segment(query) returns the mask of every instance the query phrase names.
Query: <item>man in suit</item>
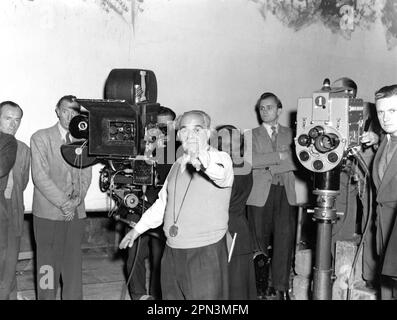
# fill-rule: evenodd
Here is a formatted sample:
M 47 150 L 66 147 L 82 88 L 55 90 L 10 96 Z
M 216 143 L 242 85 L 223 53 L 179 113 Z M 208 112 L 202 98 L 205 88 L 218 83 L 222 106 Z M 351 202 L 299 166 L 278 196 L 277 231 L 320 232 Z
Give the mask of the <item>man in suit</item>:
M 397 225 L 396 221 L 397 203 L 397 153 L 395 152 L 397 148 L 397 85 L 384 86 L 375 93 L 376 110 L 381 127 L 386 132 L 386 136 L 381 143 L 375 156 L 373 170 L 373 179 L 377 192 L 376 198 L 377 206 L 377 212 L 376 222 L 377 228 L 376 237 L 378 253 L 380 257 L 381 269 L 381 300 L 397 299 Z
M 28 146 L 21 141 L 17 140 L 17 151 L 15 163 L 8 176 L 6 188 L 4 191 L 4 195 L 6 207 L 6 213 L 8 221 L 7 228 L 6 253 L 3 280 L 3 285 L 0 290 L 0 299 L 17 299 L 16 270 L 21 237 L 22 236 L 24 215 L 24 204 L 23 193 L 29 180 L 30 156 L 30 151 Z M 23 111 L 18 104 L 11 101 L 5 101 L 0 104 L 0 131 L 15 136 L 18 129 L 23 115 Z
M 0 131 L 0 291 L 4 300 L 5 298 L 5 294 L 7 285 L 6 270 L 8 265 L 7 262 L 7 252 L 9 233 L 10 226 L 12 222 L 8 214 L 6 201 L 4 193 L 6 189 L 9 174 L 15 162 L 17 150 L 17 143 L 15 137 L 9 134 Z
M 347 158 L 340 175 L 340 192 L 336 198 L 335 205 L 337 212 L 342 212 L 345 214 L 333 224 L 332 231 L 332 252 L 335 256 L 335 246 L 337 241 L 354 241 L 358 234 L 362 234 L 367 223 L 369 223 L 369 228 L 364 236 L 362 276 L 366 282 L 368 287 L 373 288 L 377 285 L 377 261 L 373 228 L 374 223 L 369 218 L 368 197 L 372 194 L 368 193 L 366 175 L 361 167 L 350 157 Z M 380 125 L 376 119 L 375 106 L 367 102 L 364 106 L 364 127 L 366 131 L 362 134 L 361 139 L 362 146 L 360 153 L 369 169 L 372 167 L 372 163 L 378 144 L 381 131 Z M 339 88 L 344 88 L 345 92 L 350 91 L 353 98 L 357 97 L 358 86 L 351 78 L 343 77 L 333 81 L 332 87 Z M 361 230 L 357 230 L 357 223 L 360 219 L 362 222 Z
M 80 107 L 75 97 L 70 95 L 62 97 L 58 102 L 55 111 L 59 120 L 54 126 L 40 130 L 33 134 L 31 138 L 31 147 L 32 177 L 34 186 L 33 203 L 33 222 L 37 253 L 37 287 L 38 299 L 55 299 L 61 276 L 63 285 L 62 294 L 62 299 L 82 299 L 82 259 L 81 244 L 83 235 L 85 212 L 84 199 L 91 181 L 91 168 L 84 169 L 71 167 L 62 157 L 60 148 L 62 144 L 73 142 L 69 132 L 69 121 L 80 112 Z
M 269 246 L 272 247 L 271 267 L 272 281 L 272 286 L 276 291 L 276 299 L 289 299 L 288 293 L 296 224 L 296 204 L 295 177 L 293 172 L 296 168 L 292 156 L 293 133 L 291 129 L 278 124 L 279 117 L 282 111 L 282 103 L 274 93 L 266 92 L 261 95 L 256 106 L 256 110 L 259 114 L 262 124 L 252 130 L 252 152 L 253 186 L 247 201 L 248 209 L 248 220 L 256 242 L 262 252 L 269 257 Z

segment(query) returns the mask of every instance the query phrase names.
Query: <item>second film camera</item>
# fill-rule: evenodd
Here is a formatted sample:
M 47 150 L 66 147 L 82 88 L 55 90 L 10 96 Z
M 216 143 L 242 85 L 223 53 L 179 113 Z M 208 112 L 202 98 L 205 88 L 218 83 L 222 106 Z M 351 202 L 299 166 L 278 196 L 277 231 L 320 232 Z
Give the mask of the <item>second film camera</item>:
M 341 169 L 345 166 L 347 158 L 351 155 L 355 155 L 355 150 L 359 149 L 361 136 L 364 130 L 363 110 L 364 104 L 362 99 L 357 99 L 353 89 L 348 87 L 331 87 L 329 79 L 325 79 L 321 89 L 314 92 L 312 98 L 302 98 L 298 100 L 297 125 L 297 131 L 295 139 L 296 153 L 301 164 L 307 169 L 313 173 L 313 194 L 317 196 L 312 219 L 317 222 L 317 231 L 315 261 L 313 277 L 313 300 L 331 300 L 332 275 L 331 251 L 332 225 L 338 220 L 335 205 L 336 198 L 339 193 Z
M 295 140 L 296 152 L 299 160 L 304 167 L 311 171 L 320 173 L 330 171 L 339 165 L 346 156 L 349 149 L 360 145 L 360 137 L 363 132 L 363 108 L 364 104 L 362 99 L 355 98 L 353 92 L 347 88 L 331 88 L 329 79 L 325 79 L 321 89 L 314 92 L 312 98 L 301 98 L 298 100 L 297 123 L 297 132 Z
M 167 143 L 157 144 L 159 136 L 163 137 L 162 142 L 169 131 L 173 134 L 164 123 L 158 123 L 159 117 L 165 109 L 173 112 L 157 103 L 157 85 L 154 73 L 149 70 L 125 69 L 113 69 L 109 75 L 105 87 L 105 99 L 77 99 L 78 103 L 87 110 L 86 114 L 82 113 L 71 120 L 69 127 L 71 135 L 79 140 L 68 145 L 63 145 L 61 149 L 64 158 L 70 165 L 80 168 L 91 166 L 97 163 L 105 164 L 100 172 L 99 187 L 102 192 L 106 192 L 117 203 L 117 207 L 124 207 L 129 211 L 144 212 L 144 196 L 147 186 L 161 186 L 164 182 L 172 163 L 170 157 L 168 162 L 164 161 L 158 161 L 159 157 L 154 156 L 154 152 L 167 154 Z

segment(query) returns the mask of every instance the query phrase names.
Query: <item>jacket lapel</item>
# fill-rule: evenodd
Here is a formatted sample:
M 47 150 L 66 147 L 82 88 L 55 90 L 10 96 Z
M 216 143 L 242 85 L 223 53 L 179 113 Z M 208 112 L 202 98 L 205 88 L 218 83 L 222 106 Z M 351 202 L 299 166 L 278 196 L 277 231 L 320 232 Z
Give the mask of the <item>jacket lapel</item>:
M 262 124 L 259 128 L 259 132 L 258 141 L 260 145 L 260 149 L 261 149 L 265 152 L 271 152 L 272 148 L 272 142 L 270 137 L 266 129 Z
M 381 183 L 379 173 L 379 165 L 380 159 L 384 151 L 385 147 L 387 143 L 387 139 L 385 138 L 382 142 L 377 151 L 375 155 L 373 166 L 373 169 L 372 176 L 374 184 L 377 190 L 379 190 L 380 184 Z
M 58 123 L 57 123 L 52 127 L 51 128 L 51 139 L 57 142 L 61 142 L 62 145 L 63 143 L 62 137 L 60 131 L 58 127 Z
M 271 141 L 271 139 L 266 129 L 262 124 L 259 128 L 259 131 L 261 138 L 264 138 L 268 140 L 269 141 Z
M 379 189 L 378 193 L 381 193 L 387 186 L 392 179 L 396 176 L 397 172 L 397 152 L 394 152 L 393 156 L 390 161 L 385 171 L 382 181 L 380 181 Z M 385 149 L 385 146 L 384 146 L 382 151 Z M 380 153 L 382 154 L 384 152 Z
M 279 123 L 278 127 L 277 142 L 277 148 L 279 151 L 281 145 L 282 146 L 288 144 L 284 141 L 285 139 L 286 133 L 286 129 L 282 126 Z

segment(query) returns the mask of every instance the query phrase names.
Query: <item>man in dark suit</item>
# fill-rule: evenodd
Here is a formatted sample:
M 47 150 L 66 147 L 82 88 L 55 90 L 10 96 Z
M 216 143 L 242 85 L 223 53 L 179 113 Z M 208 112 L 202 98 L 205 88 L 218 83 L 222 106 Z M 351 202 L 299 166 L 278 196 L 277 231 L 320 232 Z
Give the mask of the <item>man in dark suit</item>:
M 289 299 L 288 293 L 296 224 L 296 204 L 295 177 L 293 171 L 297 169 L 292 158 L 292 151 L 293 135 L 292 130 L 279 124 L 278 120 L 282 110 L 282 104 L 278 97 L 272 93 L 266 92 L 260 97 L 256 106 L 256 110 L 259 114 L 262 124 L 252 130 L 252 152 L 253 186 L 247 202 L 248 208 L 248 219 L 256 242 L 260 250 L 269 256 L 269 246 L 272 247 L 271 267 L 272 281 L 272 286 L 276 291 L 276 299 Z
M 8 237 L 9 229 L 11 222 L 8 216 L 6 201 L 4 194 L 7 184 L 9 174 L 15 162 L 17 150 L 17 143 L 15 138 L 11 135 L 0 131 L 0 292 L 6 292 L 6 279 L 7 255 Z M 5 293 L 3 298 L 5 300 Z
M 5 266 L 3 278 L 3 285 L 0 290 L 0 299 L 17 299 L 17 294 L 16 271 L 21 238 L 23 229 L 24 209 L 24 204 L 23 193 L 29 180 L 30 156 L 30 151 L 28 146 L 21 141 L 17 140 L 17 151 L 15 163 L 8 176 L 7 183 L 4 193 L 7 219 L 8 219 L 6 249 Z M 5 101 L 0 104 L 0 131 L 14 136 L 19 128 L 23 113 L 19 105 L 11 101 Z
M 390 85 L 382 88 L 376 92 L 375 97 L 377 113 L 380 124 L 382 128 L 387 134 L 380 145 L 374 159 L 373 174 L 373 179 L 377 192 L 376 198 L 377 206 L 377 213 L 376 222 L 377 228 L 376 237 L 378 254 L 380 255 L 381 269 L 381 300 L 397 299 L 397 222 L 396 218 L 397 208 L 397 153 L 395 152 L 397 148 L 397 85 Z
M 91 181 L 91 168 L 84 169 L 71 167 L 62 157 L 60 147 L 64 144 L 72 141 L 69 131 L 70 120 L 79 113 L 80 107 L 74 96 L 64 96 L 59 100 L 55 110 L 60 121 L 52 127 L 40 130 L 33 134 L 31 138 L 31 147 L 32 177 L 34 185 L 33 204 L 33 222 L 37 253 L 37 287 L 38 299 L 55 299 L 60 279 L 62 277 L 63 288 L 62 293 L 62 299 L 82 299 L 82 259 L 81 244 L 83 235 L 85 212 L 84 199 Z

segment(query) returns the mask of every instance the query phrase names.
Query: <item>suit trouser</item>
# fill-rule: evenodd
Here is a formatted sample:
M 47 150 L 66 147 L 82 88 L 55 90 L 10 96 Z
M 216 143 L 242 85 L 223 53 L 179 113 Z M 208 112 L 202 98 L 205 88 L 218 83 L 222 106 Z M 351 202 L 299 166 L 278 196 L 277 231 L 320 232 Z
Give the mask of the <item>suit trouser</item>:
M 272 285 L 276 290 L 287 291 L 289 287 L 289 281 L 292 263 L 292 257 L 294 246 L 296 227 L 296 207 L 289 205 L 284 186 L 276 185 L 271 184 L 269 194 L 264 207 L 248 206 L 248 219 L 251 230 L 254 234 L 257 243 L 262 251 L 268 256 L 268 246 L 272 245 L 272 258 L 271 263 Z
M 34 216 L 33 218 L 34 234 L 36 243 L 37 275 L 37 289 L 38 299 L 43 300 L 55 300 L 59 284 L 61 277 L 63 286 L 61 297 L 65 300 L 78 300 L 83 298 L 82 285 L 82 255 L 81 246 L 84 227 L 84 221 L 76 216 L 70 221 L 58 221 L 41 218 Z
M 223 300 L 228 299 L 228 257 L 226 243 L 226 236 L 219 241 L 210 245 L 202 247 L 187 249 L 175 249 L 166 245 L 161 265 L 161 279 L 162 295 L 164 300 Z
M 140 241 L 135 241 L 133 246 L 128 250 L 127 269 L 127 275 L 129 276 L 130 272 L 133 271 L 133 275 L 131 277 L 131 281 L 129 285 L 129 290 L 131 297 L 135 297 L 145 295 L 147 294 L 146 285 L 146 270 L 145 259 L 149 259 L 150 263 L 150 270 L 149 293 L 157 299 L 161 299 L 160 270 L 161 260 L 164 248 L 164 241 L 149 235 L 145 234 L 141 236 Z M 138 246 L 139 242 L 139 250 L 137 253 Z M 134 265 L 134 270 L 131 269 Z
M 230 261 L 228 265 L 229 269 L 229 300 L 257 300 L 257 292 L 255 276 L 255 271 L 254 264 L 252 260 L 252 253 L 246 253 L 242 254 L 233 254 Z
M 0 276 L 0 300 L 15 300 L 17 297 L 17 288 L 16 271 L 21 237 L 16 235 L 16 232 L 14 227 L 13 222 L 6 218 L 0 218 L 0 274 L 3 276 Z
M 135 241 L 132 247 L 128 249 L 127 270 L 127 276 L 129 277 L 131 272 L 133 272 L 128 288 L 132 299 L 136 299 L 140 296 L 147 294 L 146 289 L 146 271 L 145 260 L 149 255 L 149 236 L 145 234 Z
M 380 270 L 382 267 L 385 253 L 392 229 L 395 222 L 395 212 L 383 212 L 377 214 L 377 233 L 378 249 L 381 260 L 381 265 Z M 393 280 L 390 276 L 380 275 L 381 289 L 381 300 L 390 300 L 396 298 L 396 293 L 397 281 Z
M 368 213 L 368 194 L 363 194 L 361 199 L 359 196 L 359 187 L 360 181 L 349 185 L 349 176 L 346 172 L 342 171 L 340 185 L 340 193 L 336 198 L 335 206 L 338 212 L 343 212 L 344 214 L 342 218 L 338 219 L 332 228 L 332 255 L 335 256 L 336 241 L 348 241 L 353 239 L 356 233 L 356 227 L 358 208 L 357 201 L 360 201 L 363 213 Z M 363 251 L 363 275 L 364 280 L 370 281 L 377 280 L 377 264 L 378 258 L 376 252 L 374 223 L 373 220 L 369 222 L 369 228 L 365 236 Z M 362 218 L 362 232 L 364 232 L 368 216 L 363 214 Z

